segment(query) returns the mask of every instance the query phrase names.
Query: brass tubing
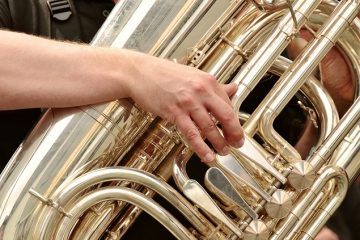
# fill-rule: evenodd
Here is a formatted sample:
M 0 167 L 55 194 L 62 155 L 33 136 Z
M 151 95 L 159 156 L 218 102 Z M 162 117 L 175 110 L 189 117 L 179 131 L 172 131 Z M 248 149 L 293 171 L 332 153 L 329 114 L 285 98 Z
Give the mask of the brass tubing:
M 335 10 L 330 20 L 318 34 L 319 38 L 311 42 L 280 79 L 274 88 L 270 92 L 260 105 L 251 116 L 244 126 L 244 130 L 253 135 L 257 129 L 261 132 L 268 144 L 277 149 L 282 154 L 284 158 L 290 162 L 302 159 L 297 152 L 290 144 L 282 145 L 285 141 L 273 128 L 273 123 L 276 117 L 315 69 L 317 65 L 325 55 L 331 48 L 336 40 L 355 17 L 360 7 L 350 2 L 342 2 Z
M 183 191 L 183 187 L 189 178 L 186 171 L 186 166 L 189 159 L 189 158 L 193 153 L 190 149 L 184 146 L 179 149 L 178 150 L 179 155 L 178 156 L 174 161 L 173 168 L 173 177 L 176 184 L 178 188 L 182 191 Z
M 336 107 L 333 101 L 330 96 L 325 89 L 318 80 L 312 75 L 310 75 L 307 81 L 301 86 L 300 91 L 304 93 L 307 98 L 309 99 L 318 115 L 320 125 L 318 142 L 315 146 L 320 145 L 327 136 L 328 136 L 339 121 L 339 117 L 337 113 Z M 292 61 L 281 56 L 276 59 L 270 71 L 275 74 L 280 75 L 286 71 L 289 67 L 291 65 Z M 283 143 L 280 144 L 283 145 Z
M 109 187 L 93 192 L 86 195 L 76 202 L 68 212 L 72 216 L 63 218 L 60 224 L 55 238 L 60 240 L 69 239 L 72 227 L 73 227 L 80 216 L 91 206 L 103 201 L 116 200 L 129 202 L 129 203 L 140 207 L 158 221 L 165 227 L 178 239 L 185 239 L 196 240 L 196 238 L 175 218 L 153 200 L 144 196 L 136 191 L 131 189 L 120 187 Z
M 175 44 L 179 44 L 184 38 L 179 38 L 179 31 L 186 32 L 192 27 L 190 22 L 188 22 L 189 18 L 193 15 L 194 12 L 198 11 L 205 6 L 207 9 L 209 2 L 195 0 L 196 1 L 186 0 L 183 6 L 168 26 L 155 44 L 149 51 L 150 54 L 154 56 L 159 56 L 164 53 L 164 48 L 168 48 L 168 53 L 172 54 L 171 53 Z M 172 46 L 170 50 L 167 46 L 171 44 Z M 198 14 L 195 18 L 202 18 Z M 187 25 L 184 29 L 184 26 L 182 26 L 187 22 Z M 167 55 L 166 58 L 167 58 L 171 55 Z M 210 2 L 212 6 L 213 1 Z
M 135 205 L 130 205 L 125 211 L 120 214 L 121 218 L 119 219 L 115 219 L 115 221 L 116 225 L 112 227 L 107 230 L 107 240 L 116 240 L 121 239 L 126 232 L 134 223 L 142 212 L 142 209 Z M 147 190 L 140 192 L 143 194 L 147 197 L 152 198 L 154 197 L 156 193 L 154 191 L 146 189 Z
M 176 144 L 173 140 L 170 130 L 172 125 L 164 120 L 160 120 L 154 126 L 151 130 L 147 132 L 141 142 L 138 144 L 136 149 L 132 152 L 131 156 L 127 159 L 126 164 L 127 167 L 134 168 L 142 170 L 149 172 L 153 172 L 161 163 L 176 146 Z
M 115 213 L 117 207 L 116 201 L 111 204 L 98 204 L 87 211 L 85 217 L 81 215 L 81 221 L 77 223 L 76 228 L 72 230 L 71 239 L 74 239 L 99 240 L 102 235 L 104 230 L 113 217 Z
M 232 99 L 235 109 L 239 109 L 243 101 L 264 75 L 269 69 L 274 61 L 286 47 L 293 37 L 293 34 L 299 29 L 294 29 L 292 17 L 291 13 L 289 11 L 280 21 L 275 30 L 259 48 L 249 59 L 247 63 L 243 65 L 239 73 L 235 77 L 233 81 L 234 82 L 239 85 L 237 92 Z M 299 28 L 302 26 L 310 15 L 316 8 L 320 4 L 321 0 L 308 1 L 298 0 L 293 3 L 293 8 L 296 13 L 296 18 Z
M 121 180 L 139 183 L 155 191 L 176 207 L 201 233 L 210 231 L 207 220 L 198 212 L 193 207 L 189 202 L 165 182 L 151 174 L 137 169 L 128 169 L 120 167 L 115 168 L 105 168 L 92 171 L 83 175 L 75 180 L 59 193 L 53 197 L 53 201 L 57 202 L 59 206 L 63 206 L 72 200 L 74 196 L 84 190 L 96 184 L 109 181 L 121 181 Z M 40 238 L 51 239 L 51 230 L 55 227 L 50 224 L 56 224 L 55 219 L 58 212 L 50 208 L 48 213 L 44 213 L 46 216 L 44 223 L 50 225 L 42 234 Z
M 126 232 L 127 230 L 139 216 L 142 212 L 142 209 L 136 206 L 132 205 L 126 209 L 126 210 L 122 216 L 121 214 L 121 219 L 118 220 L 115 227 L 108 230 L 106 234 L 106 240 L 116 240 L 121 239 Z M 153 191 L 147 191 L 143 193 L 143 194 L 151 198 L 155 195 Z
M 283 76 L 279 80 L 274 89 L 273 88 L 263 103 L 271 112 L 280 112 L 287 103 L 285 100 L 289 94 L 294 95 L 295 93 L 311 74 L 321 60 L 330 49 L 344 30 L 348 27 L 350 23 L 356 16 L 356 14 L 359 10 L 359 6 L 348 2 L 343 2 L 344 4 L 338 6 L 335 10 L 329 21 L 318 34 L 318 39 L 313 40 L 310 44 L 306 46 L 302 53 L 293 63 Z M 256 127 L 249 127 L 255 124 L 256 120 L 260 118 L 259 116 L 254 116 L 249 119 L 245 126 L 249 131 Z M 264 109 L 257 108 L 256 115 L 260 114 Z
M 306 211 L 296 224 L 289 234 L 288 232 L 287 239 L 296 239 L 296 235 L 294 235 L 299 233 L 294 230 L 296 229 L 302 229 L 301 226 L 305 223 L 303 222 L 308 221 L 313 215 L 315 211 L 316 213 L 316 209 L 324 198 L 324 194 L 320 193 L 316 198 L 311 204 L 308 211 Z
M 345 172 L 340 168 L 333 166 L 326 166 L 322 171 L 320 175 L 309 189 L 305 191 L 296 204 L 288 217 L 283 220 L 279 228 L 275 230 L 274 234 L 271 238 L 271 240 L 280 240 L 284 239 L 291 230 L 295 232 L 299 232 L 299 229 L 292 228 L 297 225 L 295 225 L 302 217 L 308 211 L 312 209 L 309 207 L 328 182 L 328 181 L 336 177 L 338 185 L 345 189 L 345 191 L 343 190 L 338 191 L 341 197 L 346 191 L 348 184 L 348 180 Z
M 231 2 L 229 6 L 222 16 L 221 15 L 206 33 L 202 36 L 198 42 L 195 47 L 195 49 L 201 49 L 205 47 L 210 41 L 220 35 L 219 29 L 222 27 L 227 23 L 242 9 L 242 5 L 247 5 L 246 1 L 240 0 L 242 1 L 235 1 Z
M 118 221 L 120 222 L 116 222 L 116 226 L 110 230 L 109 231 L 108 238 L 107 236 L 106 240 L 119 240 L 125 234 L 127 230 L 136 220 L 142 212 L 142 209 L 136 206 L 132 205 L 126 210 L 125 214 L 120 215 L 123 217 Z M 209 222 L 209 228 L 208 232 L 204 232 L 200 233 L 200 232 L 196 235 L 200 234 L 210 240 L 225 240 L 227 239 L 225 235 L 220 232 Z M 147 190 L 144 194 L 152 199 L 156 193 L 150 190 Z
M 127 167 L 134 168 L 148 172 L 153 172 L 163 160 L 167 157 L 168 153 L 172 150 L 175 144 L 171 138 L 168 128 L 170 128 L 168 123 L 162 120 L 155 123 L 155 120 L 153 123 L 155 126 L 145 133 L 145 138 L 143 135 L 141 143 L 137 145 L 136 149 L 132 151 L 130 159 L 123 158 L 121 164 Z M 117 208 L 113 212 L 113 217 L 108 219 L 108 224 L 112 221 L 114 217 L 122 211 L 126 204 L 119 204 Z M 96 217 L 91 214 L 86 213 L 82 218 L 85 221 L 96 222 Z M 131 184 L 133 189 L 138 190 L 140 186 L 135 186 L 135 184 Z M 93 232 L 92 239 L 98 239 Z M 94 224 L 93 228 L 88 231 L 97 230 Z M 111 205 L 114 203 L 107 203 L 103 202 L 102 204 L 107 204 Z M 120 186 L 125 186 L 128 184 L 122 185 L 116 183 Z M 102 219 L 101 214 L 97 218 Z M 100 221 L 104 224 L 104 220 Z M 88 218 L 93 219 L 88 221 Z M 86 215 L 90 215 L 89 217 Z
M 121 214 L 121 219 L 117 221 L 115 225 L 111 228 L 111 232 L 116 236 L 120 236 L 116 239 L 120 239 L 125 232 L 124 228 L 127 229 L 134 223 L 139 214 L 143 211 L 137 207 L 133 205 L 128 208 L 124 214 Z M 173 162 L 176 156 L 176 150 L 168 156 L 167 161 L 163 161 L 162 163 L 156 170 L 153 174 L 165 180 L 167 180 L 171 177 L 172 173 Z M 216 229 L 211 222 L 207 222 L 205 226 L 209 227 L 202 232 L 198 229 L 199 234 L 208 237 L 209 240 L 214 240 L 225 239 L 225 235 Z M 147 196 L 152 197 L 156 194 L 153 190 L 146 189 L 144 193 Z
M 287 1 L 285 0 L 272 1 L 268 1 L 252 0 L 252 1 L 257 7 L 267 11 L 272 11 L 282 9 L 287 7 L 288 5 Z
M 287 235 L 288 240 L 289 239 L 296 239 L 297 236 L 300 235 L 301 231 L 307 223 L 309 220 L 313 218 L 317 210 L 324 202 L 326 198 L 330 197 L 330 193 L 332 192 L 335 187 L 334 181 L 329 181 L 325 189 L 317 195 L 313 202 L 309 205 L 309 207 L 296 224 Z
M 261 12 L 251 4 L 247 4 L 233 21 L 231 27 L 225 32 L 219 34 L 219 40 L 214 45 L 207 53 L 208 57 L 203 59 L 199 64 L 199 68 L 213 75 L 222 83 L 226 82 L 228 80 L 226 76 L 231 74 L 224 75 L 223 72 L 233 72 L 244 61 L 243 56 L 239 54 L 239 50 L 244 50 L 250 47 L 246 45 L 256 45 L 255 36 L 265 30 L 267 30 L 266 25 L 269 21 L 271 14 L 262 21 L 254 22 L 254 20 L 265 14 Z M 234 69 L 229 69 L 231 65 L 234 65 Z
M 230 29 L 217 44 L 219 48 L 223 48 L 220 54 L 213 54 L 212 58 L 216 57 L 216 59 L 200 68 L 204 69 L 218 78 L 219 82 L 226 83 L 233 74 L 246 59 L 254 50 L 269 33 L 274 26 L 274 19 L 279 19 L 282 13 L 283 12 L 265 13 L 260 14 L 252 10 L 245 16 L 240 16 L 238 17 L 242 24 L 242 28 L 246 26 L 247 30 L 237 28 L 234 24 L 234 29 Z M 254 21 L 256 16 L 262 20 L 248 23 L 242 21 Z M 240 53 L 241 50 L 244 53 Z
M 344 169 L 347 173 L 350 183 L 354 182 L 360 173 L 360 123 L 358 122 L 354 127 L 350 133 L 345 137 L 342 143 L 339 147 L 339 151 L 335 153 L 330 162 L 330 164 L 339 166 Z
M 174 36 L 170 36 L 166 42 L 161 42 L 161 46 L 165 46 L 164 49 L 159 48 L 161 51 L 161 53 L 156 55 L 162 58 L 165 58 L 172 55 L 179 45 L 196 25 L 198 21 L 200 21 L 207 11 L 215 2 L 215 0 L 200 0 L 195 1 L 193 0 L 189 3 L 198 2 L 199 6 L 191 10 L 191 15 L 186 15 L 182 14 L 181 19 L 176 19 L 177 23 L 180 27 Z
M 354 103 L 342 118 L 331 134 L 327 137 L 323 143 L 311 157 L 309 160 L 310 164 L 317 170 L 325 163 L 327 162 L 331 155 L 338 146 L 353 127 L 359 122 L 360 116 L 360 96 Z M 347 161 L 342 163 L 345 167 Z M 350 160 L 352 159 L 347 159 Z
M 319 211 L 317 211 L 315 215 L 311 220 L 307 222 L 307 224 L 302 231 L 302 232 L 311 237 L 311 239 L 314 239 L 317 234 L 326 223 L 340 205 L 345 197 L 348 187 L 348 181 L 346 177 L 346 180 L 344 176 L 340 178 L 336 178 L 336 191 L 335 195 L 333 195 L 327 199 Z M 305 238 L 299 238 L 303 240 Z

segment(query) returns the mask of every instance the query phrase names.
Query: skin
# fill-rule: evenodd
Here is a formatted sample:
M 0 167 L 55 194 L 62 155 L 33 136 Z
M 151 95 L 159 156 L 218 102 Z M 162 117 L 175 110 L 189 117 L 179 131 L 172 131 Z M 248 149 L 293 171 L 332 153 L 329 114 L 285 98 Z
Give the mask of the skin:
M 228 154 L 228 144 L 238 147 L 243 145 L 243 133 L 239 123 L 228 98 L 236 92 L 236 85 L 219 85 L 213 76 L 197 70 L 135 52 L 126 50 L 109 51 L 108 49 L 94 48 L 72 44 L 56 42 L 16 33 L 12 33 L 0 30 L 0 59 L 3 64 L 0 69 L 0 110 L 39 107 L 68 107 L 108 101 L 120 98 L 130 97 L 144 109 L 154 113 L 170 122 L 175 123 L 185 139 L 203 161 L 211 161 L 215 158 L 212 151 L 202 140 L 199 130 L 208 138 L 218 152 L 223 155 Z M 346 62 L 335 48 L 327 55 L 320 66 L 323 84 L 334 98 L 341 115 L 348 107 L 353 95 L 352 90 L 352 83 Z M 338 240 L 337 235 L 328 228 L 323 228 L 315 240 Z M 209 112 L 222 124 L 224 131 L 224 137 L 219 133 L 210 117 Z M 301 43 L 289 45 L 296 56 L 302 48 Z M 335 66 L 344 66 L 346 70 L 332 72 Z M 342 75 L 347 81 L 338 79 Z
M 319 67 L 320 71 L 320 76 L 321 82 L 332 98 L 337 108 L 340 118 L 345 114 L 347 110 L 352 104 L 355 92 L 355 82 L 352 78 L 351 70 L 346 61 L 345 58 L 337 48 L 338 47 L 333 47 L 321 62 Z M 303 135 L 295 146 L 303 158 L 304 159 L 306 158 L 312 146 L 314 145 L 317 134 L 317 129 L 314 128 L 312 124 L 308 124 Z M 301 34 L 302 38 L 298 38 L 294 40 L 289 44 L 288 49 L 289 57 L 294 60 L 305 46 L 313 37 L 308 31 L 302 31 Z
M 0 59 L 2 63 L 0 67 L 0 110 L 29 108 L 68 107 L 104 102 L 122 98 L 132 98 L 140 107 L 161 117 L 175 124 L 187 143 L 198 154 L 202 161 L 214 161 L 214 153 L 204 142 L 200 133 L 210 141 L 217 152 L 223 155 L 228 153 L 228 146 L 241 147 L 243 143 L 243 133 L 237 117 L 231 105 L 229 97 L 236 92 L 237 87 L 233 84 L 225 85 L 220 85 L 212 75 L 193 68 L 168 61 L 137 52 L 123 49 L 109 49 L 49 40 L 24 34 L 0 30 Z M 220 134 L 215 126 L 210 114 L 218 120 L 222 126 L 224 135 Z
M 340 117 L 344 115 L 347 110 L 351 105 L 355 92 L 355 84 L 351 74 L 351 70 L 341 52 L 335 47 L 333 47 L 321 62 L 319 67 L 320 71 L 320 77 L 322 83 L 333 99 L 338 110 Z M 314 145 L 317 133 L 317 131 L 312 124 L 308 124 L 303 135 L 295 146 L 303 158 L 305 159 L 309 152 L 310 148 Z M 301 34 L 303 38 L 298 38 L 291 42 L 291 43 L 288 47 L 288 51 L 291 59 L 295 59 L 308 42 L 313 38 L 310 33 L 306 31 L 302 31 Z M 327 227 L 324 227 L 315 238 L 315 240 L 339 240 L 337 234 Z
M 351 70 L 342 54 L 337 48 L 338 47 L 333 47 L 330 51 L 324 58 L 321 62 L 319 67 L 320 69 L 321 81 L 324 86 L 327 90 L 333 99 L 338 110 L 340 116 L 344 115 L 348 108 L 351 106 L 355 92 L 355 81 L 352 79 Z M 298 38 L 293 41 L 288 47 L 290 58 L 293 59 L 297 56 L 307 43 L 309 41 L 313 39 L 313 36 L 307 31 L 302 31 L 301 34 L 302 38 Z
M 339 240 L 339 238 L 336 233 L 335 233 L 330 229 L 326 227 L 324 227 L 319 233 L 316 237 L 315 240 Z

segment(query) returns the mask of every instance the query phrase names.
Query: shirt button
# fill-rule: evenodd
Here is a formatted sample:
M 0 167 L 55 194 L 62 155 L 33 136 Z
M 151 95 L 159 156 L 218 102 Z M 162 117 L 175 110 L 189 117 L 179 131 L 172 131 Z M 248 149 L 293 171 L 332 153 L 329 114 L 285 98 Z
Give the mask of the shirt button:
M 104 10 L 103 9 L 102 14 L 106 19 L 110 13 L 108 10 Z

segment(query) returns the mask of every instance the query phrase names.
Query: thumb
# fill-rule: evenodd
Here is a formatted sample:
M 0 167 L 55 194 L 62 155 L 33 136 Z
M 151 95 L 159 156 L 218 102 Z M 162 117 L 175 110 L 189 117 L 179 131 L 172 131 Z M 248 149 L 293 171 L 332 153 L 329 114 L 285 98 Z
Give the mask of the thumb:
M 294 60 L 300 53 L 304 47 L 305 47 L 308 42 L 305 39 L 301 38 L 296 38 L 292 41 L 291 41 L 287 48 L 288 54 L 290 59 Z
M 223 89 L 229 97 L 230 97 L 235 94 L 238 88 L 238 86 L 234 83 L 231 83 L 227 84 L 223 84 L 222 87 Z

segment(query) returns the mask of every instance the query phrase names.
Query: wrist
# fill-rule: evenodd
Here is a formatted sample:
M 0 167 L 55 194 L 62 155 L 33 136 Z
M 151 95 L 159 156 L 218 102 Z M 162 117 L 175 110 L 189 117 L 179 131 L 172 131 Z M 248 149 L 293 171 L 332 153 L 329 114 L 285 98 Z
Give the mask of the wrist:
M 136 70 L 133 65 L 131 58 L 126 50 L 120 49 L 121 50 L 115 49 L 103 48 L 99 47 L 94 52 L 92 48 L 88 53 L 93 54 L 95 61 L 96 66 L 92 66 L 95 67 L 89 69 L 93 69 L 95 81 L 102 81 L 106 84 L 112 99 L 126 98 L 131 97 L 131 90 L 133 86 L 136 79 Z
M 120 77 L 123 86 L 126 91 L 126 96 L 134 99 L 136 93 L 136 89 L 138 89 L 144 78 L 143 72 L 147 65 L 146 61 L 148 61 L 147 55 L 142 53 L 131 50 L 124 49 L 120 49 L 119 52 L 118 61 L 123 62 L 122 64 L 125 64 L 124 68 L 125 70 Z

